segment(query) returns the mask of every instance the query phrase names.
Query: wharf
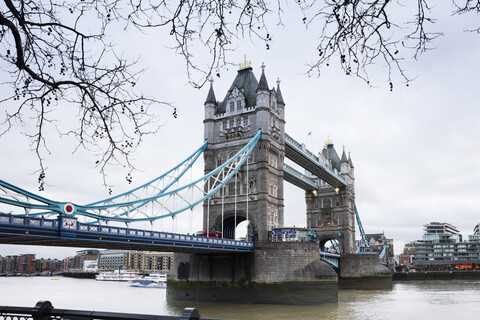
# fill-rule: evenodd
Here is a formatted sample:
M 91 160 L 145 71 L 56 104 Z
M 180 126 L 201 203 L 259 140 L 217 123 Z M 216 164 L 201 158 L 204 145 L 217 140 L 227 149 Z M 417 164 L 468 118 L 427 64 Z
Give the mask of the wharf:
M 436 280 L 480 280 L 480 271 L 421 271 L 419 272 L 394 272 L 392 279 L 394 281 L 413 281 Z

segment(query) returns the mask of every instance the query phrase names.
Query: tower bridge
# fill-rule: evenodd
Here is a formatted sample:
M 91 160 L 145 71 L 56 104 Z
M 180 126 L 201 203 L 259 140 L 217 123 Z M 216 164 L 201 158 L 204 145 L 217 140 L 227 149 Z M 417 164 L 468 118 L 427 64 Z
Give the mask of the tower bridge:
M 363 241 L 357 253 L 367 244 L 355 204 L 354 169 L 351 157 L 342 152 L 340 157 L 331 141 L 326 141 L 326 147 L 316 155 L 285 132 L 285 104 L 278 80 L 276 87 L 269 88 L 263 65 L 258 82 L 249 63 L 244 63 L 221 102 L 216 99 L 212 80 L 204 105 L 204 144 L 178 165 L 143 185 L 116 196 L 85 205 L 50 200 L 0 180 L 0 203 L 22 209 L 17 213 L 0 213 L 0 243 L 39 244 L 35 239 L 41 240 L 41 244 L 106 248 L 132 248 L 175 252 L 175 265 L 169 277 L 167 296 L 174 299 L 210 300 L 267 303 L 313 304 L 336 301 L 339 279 L 352 278 L 355 282 L 363 277 L 379 281 L 381 286 L 392 284 L 389 270 L 379 265 L 379 256 L 371 254 L 355 254 L 355 221 L 359 226 Z M 315 236 L 315 242 L 271 242 L 269 236 L 274 229 L 284 226 L 284 180 L 305 191 L 307 229 Z M 144 221 L 155 221 L 187 212 L 203 202 L 203 230 L 221 233 L 221 239 L 130 228 L 127 224 Z M 202 154 L 204 159 L 204 177 L 186 182 L 187 173 Z M 236 240 L 235 229 L 242 221 L 248 221 L 248 237 L 243 241 Z M 330 241 L 337 250 L 337 254 L 318 252 Z M 301 172 L 284 162 L 287 158 L 305 171 Z M 323 260 L 337 266 L 339 275 Z

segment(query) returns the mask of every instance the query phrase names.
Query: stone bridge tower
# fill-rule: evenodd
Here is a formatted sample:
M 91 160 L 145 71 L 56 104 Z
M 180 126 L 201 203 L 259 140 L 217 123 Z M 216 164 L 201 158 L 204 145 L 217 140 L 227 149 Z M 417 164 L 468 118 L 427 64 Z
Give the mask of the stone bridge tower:
M 338 155 L 331 140 L 325 142 L 326 147 L 322 153 L 323 158 L 328 162 L 332 169 L 338 171 L 346 180 L 347 186 L 343 188 L 334 188 L 320 179 L 316 179 L 320 187 L 318 191 L 306 191 L 306 198 L 307 220 L 307 227 L 316 232 L 322 250 L 327 241 L 332 240 L 337 240 L 340 245 L 340 253 L 345 254 L 353 253 L 355 249 L 355 216 L 354 205 L 355 201 L 354 178 L 354 168 L 351 158 L 346 156 L 344 149 L 341 158 Z
M 249 62 L 245 61 L 240 68 L 223 101 L 216 101 L 212 82 L 205 104 L 204 135 L 208 142 L 208 146 L 204 153 L 205 173 L 209 172 L 223 163 L 240 149 L 261 129 L 262 135 L 248 161 L 248 177 L 245 163 L 237 175 L 233 176 L 223 189 L 204 202 L 204 230 L 223 232 L 225 238 L 233 238 L 236 225 L 245 220 L 249 220 L 249 236 L 254 233 L 256 241 L 267 241 L 268 231 L 275 227 L 283 226 L 284 216 L 283 165 L 285 155 L 284 136 L 284 110 L 285 106 L 278 82 L 276 88 L 269 89 L 263 66 L 260 80 L 257 81 Z

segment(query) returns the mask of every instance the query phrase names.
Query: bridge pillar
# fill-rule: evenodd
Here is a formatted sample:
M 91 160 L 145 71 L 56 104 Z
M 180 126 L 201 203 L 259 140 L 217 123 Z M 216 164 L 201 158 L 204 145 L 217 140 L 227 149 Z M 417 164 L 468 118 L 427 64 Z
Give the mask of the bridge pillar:
M 219 254 L 175 254 L 174 266 L 168 276 L 167 285 L 167 298 L 175 300 L 210 301 L 224 302 L 247 303 L 287 304 L 296 305 L 315 305 L 325 303 L 336 303 L 338 299 L 338 282 L 336 272 L 326 263 L 319 260 L 317 243 L 282 243 L 264 242 L 255 244 L 255 253 L 235 254 L 237 253 Z
M 344 289 L 387 289 L 392 287 L 392 273 L 388 268 L 380 264 L 379 254 L 345 254 L 341 256 L 340 261 L 339 288 Z
M 251 230 L 255 231 L 255 241 L 267 241 L 270 229 L 284 225 L 283 161 L 285 156 L 284 135 L 284 103 L 278 84 L 277 89 L 269 89 L 264 71 L 264 69 L 258 82 L 249 64 L 244 62 L 223 101 L 216 101 L 212 82 L 205 104 L 204 133 L 209 145 L 204 153 L 205 173 L 210 172 L 231 157 L 241 148 L 261 129 L 262 136 L 247 162 L 240 170 L 220 191 L 203 204 L 204 211 L 203 226 L 205 230 L 222 232 L 226 238 L 234 238 L 235 227 L 244 220 L 249 220 Z
M 347 186 L 342 188 L 335 188 L 318 179 L 317 179 L 320 189 L 312 191 L 306 191 L 307 227 L 316 232 L 317 238 L 320 242 L 321 246 L 328 240 L 337 240 L 340 245 L 340 253 L 348 254 L 354 252 L 355 246 L 355 216 L 354 205 L 355 201 L 354 180 L 354 168 L 351 159 L 346 157 L 345 151 L 343 151 L 341 160 L 338 156 L 331 141 L 326 141 L 327 148 L 323 150 L 322 156 L 332 169 L 340 172 L 347 182 Z

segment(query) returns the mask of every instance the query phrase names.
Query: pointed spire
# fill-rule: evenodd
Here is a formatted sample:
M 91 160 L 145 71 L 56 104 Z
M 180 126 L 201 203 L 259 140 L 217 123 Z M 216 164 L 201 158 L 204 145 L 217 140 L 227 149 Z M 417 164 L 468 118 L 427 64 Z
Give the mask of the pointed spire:
M 285 105 L 282 94 L 281 95 L 280 84 L 280 80 L 278 77 L 277 82 L 277 89 L 276 94 L 277 98 L 277 102 L 279 105 L 283 105 L 283 106 Z
M 350 151 L 349 150 L 348 161 L 349 163 L 351 168 L 354 168 L 350 155 Z
M 210 78 L 210 87 L 208 95 L 206 100 L 204 104 L 205 106 L 208 103 L 216 104 L 216 100 L 213 88 L 213 78 Z
M 267 91 L 268 93 L 269 89 L 268 84 L 266 79 L 264 71 L 265 67 L 264 63 L 262 63 L 261 69 L 262 67 L 262 72 L 260 80 L 257 88 L 257 92 L 260 91 Z
M 340 163 L 348 163 L 348 161 L 346 155 L 345 150 L 343 150 Z

